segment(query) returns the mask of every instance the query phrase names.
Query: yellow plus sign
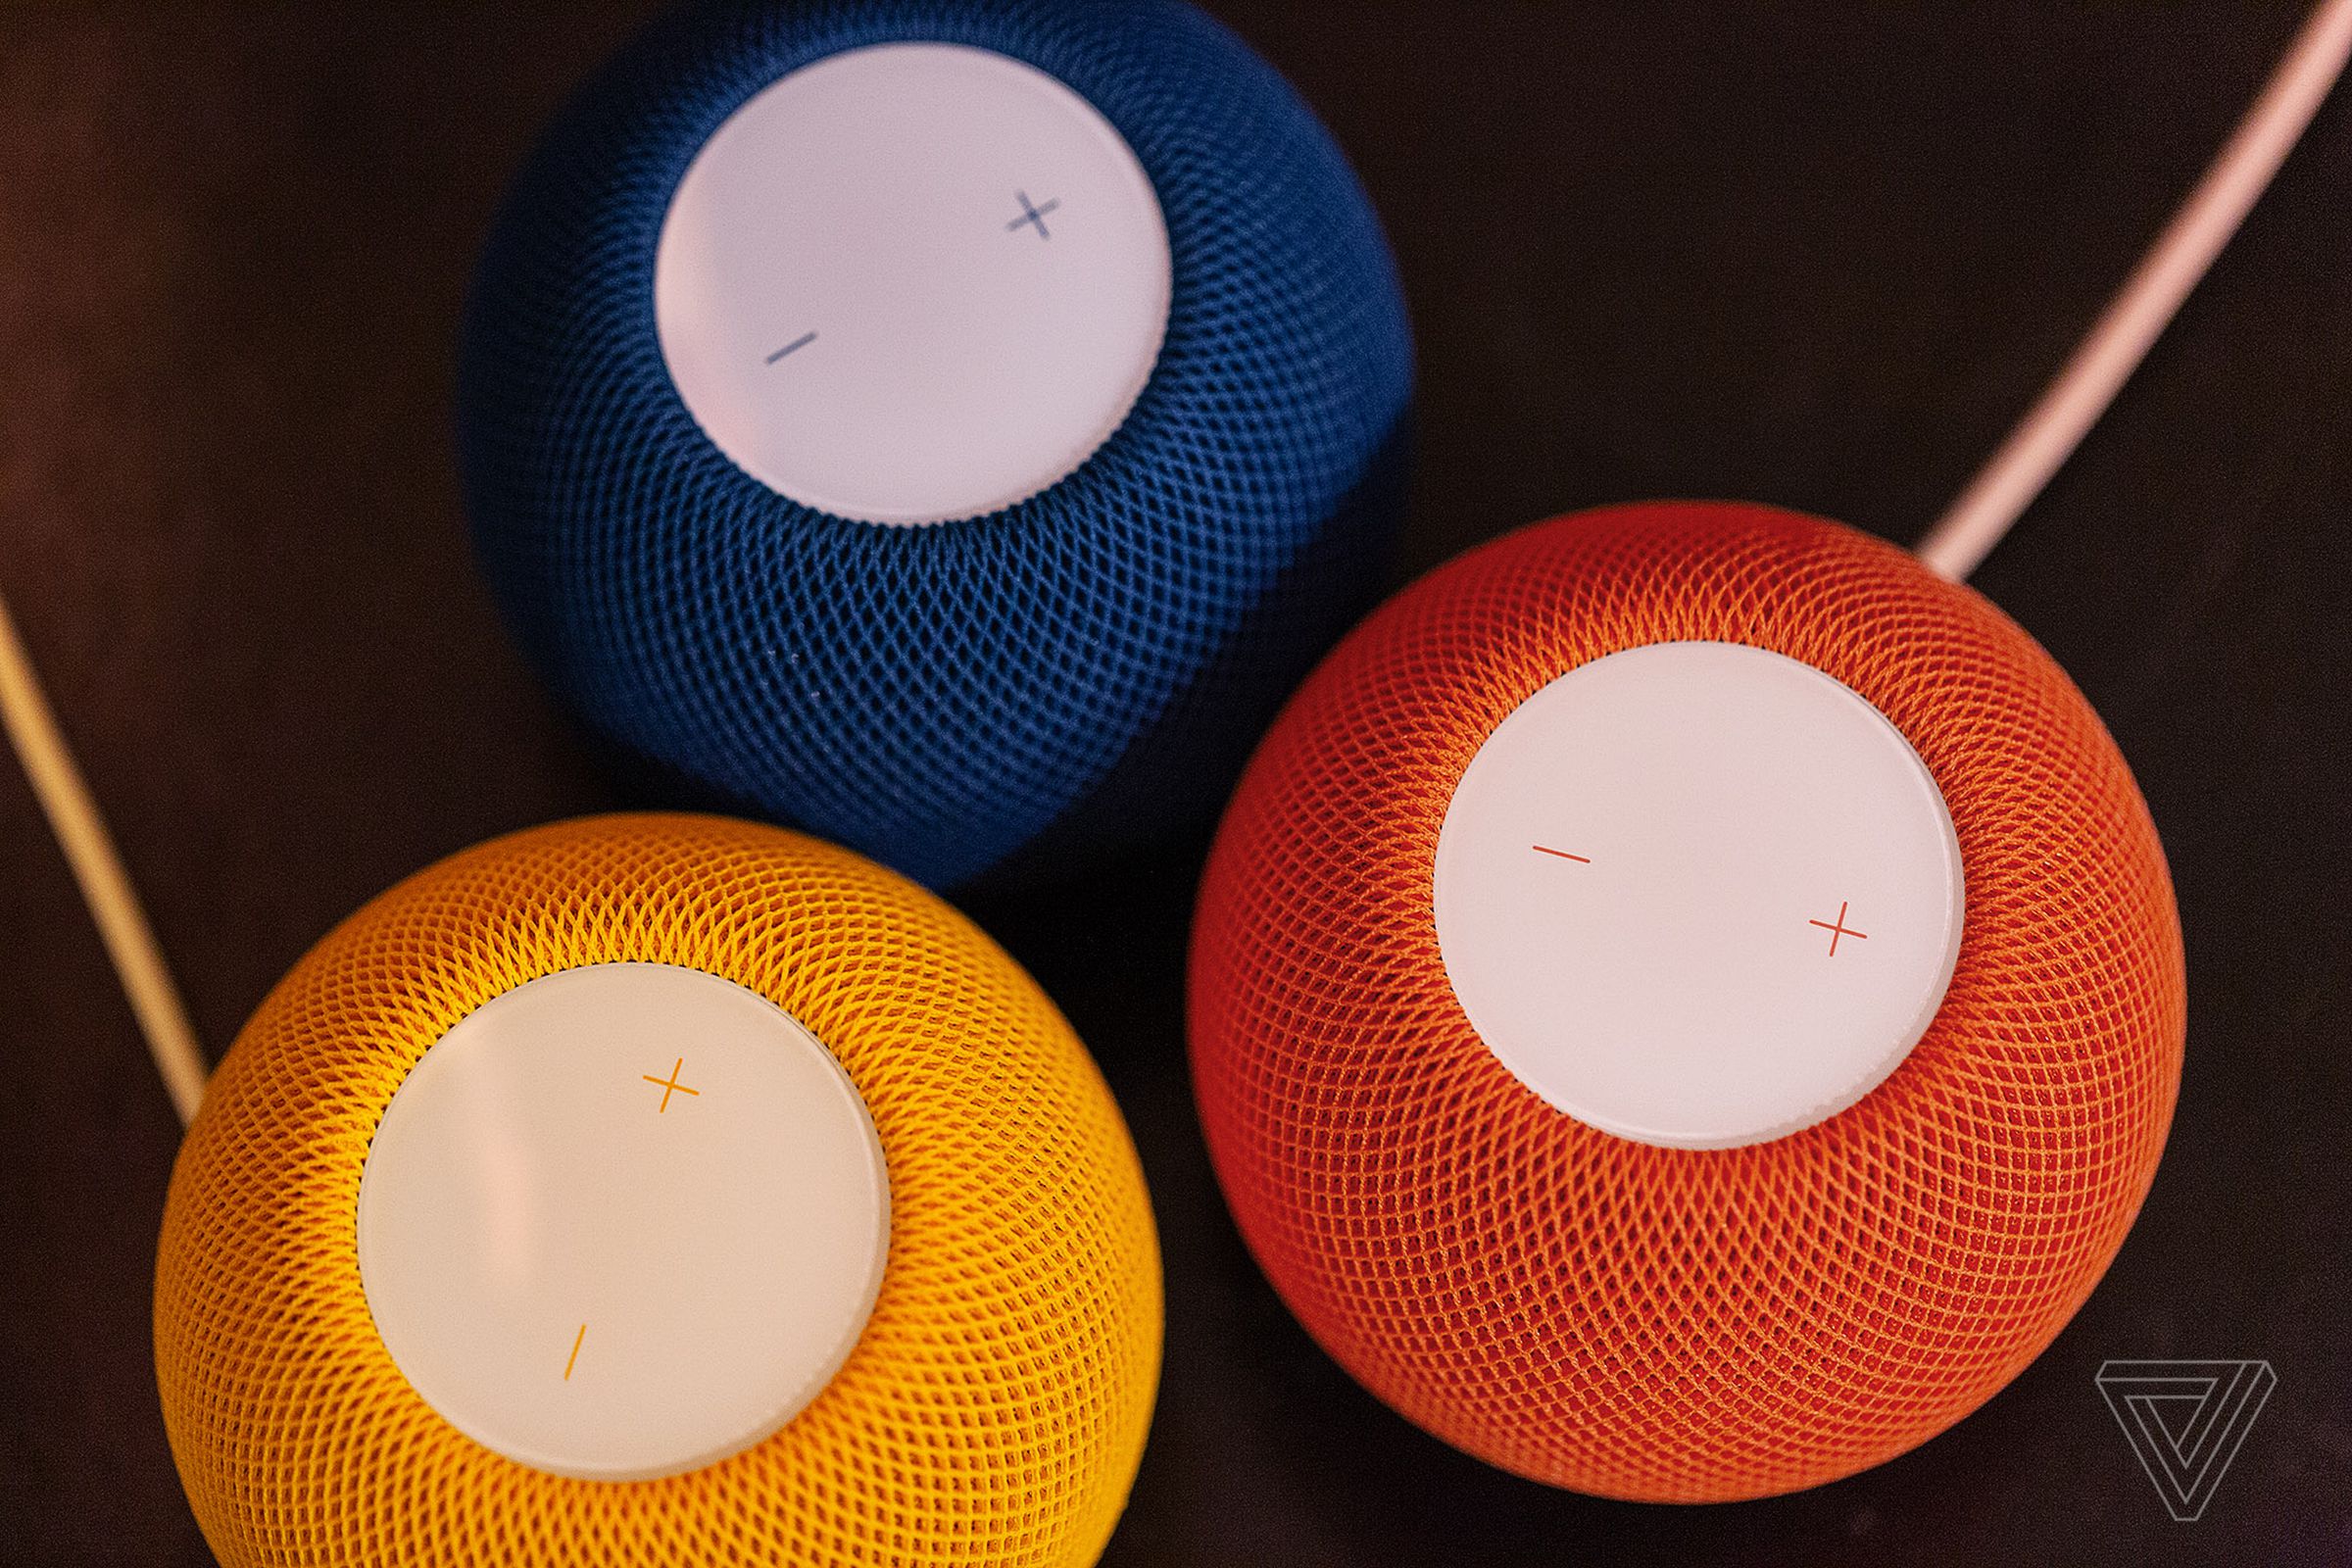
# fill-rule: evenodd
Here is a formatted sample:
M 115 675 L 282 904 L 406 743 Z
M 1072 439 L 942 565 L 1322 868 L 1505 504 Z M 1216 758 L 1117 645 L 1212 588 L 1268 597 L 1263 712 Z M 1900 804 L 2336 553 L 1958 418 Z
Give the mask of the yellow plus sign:
M 649 1075 L 641 1075 L 645 1081 L 663 1088 L 664 1092 L 659 1111 L 664 1114 L 672 1093 L 684 1093 L 690 1096 L 699 1096 L 699 1091 L 677 1081 L 683 1065 L 683 1058 L 679 1057 L 669 1078 L 665 1080 Z

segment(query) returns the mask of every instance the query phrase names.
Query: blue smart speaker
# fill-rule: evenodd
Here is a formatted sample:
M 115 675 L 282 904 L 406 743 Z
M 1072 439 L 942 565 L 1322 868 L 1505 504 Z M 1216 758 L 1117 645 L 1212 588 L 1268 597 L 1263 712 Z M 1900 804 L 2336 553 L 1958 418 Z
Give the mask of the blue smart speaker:
M 480 552 L 501 605 L 545 676 L 602 736 L 717 800 L 830 837 L 936 887 L 1117 851 L 1213 811 L 1277 704 L 1372 595 L 1401 495 L 1413 364 L 1402 300 L 1386 239 L 1344 155 L 1289 84 L 1217 23 L 1172 0 L 881 0 L 693 8 L 655 24 L 570 105 L 520 175 L 491 238 L 468 313 L 460 376 L 460 452 Z

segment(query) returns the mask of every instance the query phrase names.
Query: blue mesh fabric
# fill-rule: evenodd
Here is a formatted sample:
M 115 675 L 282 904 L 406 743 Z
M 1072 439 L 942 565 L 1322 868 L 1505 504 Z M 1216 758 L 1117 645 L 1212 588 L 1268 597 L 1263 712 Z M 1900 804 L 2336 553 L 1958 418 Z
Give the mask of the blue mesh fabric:
M 1249 738 L 1377 585 L 1377 559 L 1398 504 L 1412 360 L 1402 301 L 1385 237 L 1343 155 L 1288 83 L 1218 24 L 1170 0 L 878 0 L 874 3 L 701 7 L 660 22 L 573 102 L 521 174 L 490 240 L 469 311 L 460 377 L 460 446 L 480 555 L 512 624 L 557 691 L 610 739 L 749 808 L 845 843 L 936 887 L 965 882 L 1044 835 L 1056 851 L 1118 848 L 1218 805 Z M 1174 254 L 1172 316 L 1155 372 L 1124 424 L 1076 473 L 1036 497 L 990 516 L 916 528 L 874 527 L 802 508 L 749 478 L 705 438 L 671 386 L 655 336 L 651 270 L 666 201 L 701 143 L 748 97 L 791 70 L 844 49 L 905 38 L 969 43 L 1028 62 L 1073 86 L 1126 137 L 1158 191 Z

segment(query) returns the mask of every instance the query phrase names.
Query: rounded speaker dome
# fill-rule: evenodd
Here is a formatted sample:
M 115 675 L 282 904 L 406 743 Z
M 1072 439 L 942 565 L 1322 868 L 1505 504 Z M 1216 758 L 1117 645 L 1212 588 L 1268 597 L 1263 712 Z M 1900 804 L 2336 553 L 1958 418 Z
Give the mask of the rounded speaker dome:
M 466 320 L 459 386 L 461 455 L 479 552 L 506 615 L 549 682 L 601 735 L 707 799 L 808 828 L 936 886 L 1121 850 L 1206 814 L 1285 694 L 1369 601 L 1400 500 L 1412 353 L 1394 259 L 1347 160 L 1294 90 L 1219 24 L 1172 0 L 882 0 L 694 8 L 654 27 L 574 101 L 520 175 L 487 248 Z
M 1888 1459 L 1958 1421 L 2027 1366 L 2074 1313 L 2114 1256 L 2154 1176 L 2179 1085 L 2184 1025 L 2182 952 L 2168 873 L 2144 802 L 2099 719 L 2047 655 L 1981 597 L 1844 526 L 1750 505 L 1649 504 L 1565 516 L 1492 542 L 1419 581 L 1347 638 L 1292 701 L 1246 773 L 1206 868 L 1190 965 L 1191 1041 L 1198 1099 L 1220 1180 L 1248 1243 L 1293 1311 L 1351 1375 L 1424 1429 L 1508 1471 L 1602 1496 L 1723 1501 L 1809 1488 Z
M 1002 951 L 936 897 L 852 855 L 780 830 L 715 818 L 650 815 L 588 819 L 516 834 L 457 856 L 387 892 L 323 940 L 269 996 L 219 1068 L 178 1159 L 165 1214 L 155 1290 L 156 1357 L 168 1434 L 195 1514 L 223 1564 L 359 1565 L 899 1562 L 1084 1565 L 1097 1560 L 1124 1504 L 1152 1414 L 1161 1337 L 1158 1253 L 1140 1165 L 1108 1090 L 1055 1007 Z

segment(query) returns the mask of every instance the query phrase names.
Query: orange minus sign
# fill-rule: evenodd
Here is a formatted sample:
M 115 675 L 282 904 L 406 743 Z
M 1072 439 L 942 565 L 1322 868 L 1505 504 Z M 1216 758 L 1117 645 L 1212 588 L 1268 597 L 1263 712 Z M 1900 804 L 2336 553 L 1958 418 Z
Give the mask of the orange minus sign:
M 1531 846 L 1536 852 L 1569 860 L 1588 864 L 1592 863 L 1590 858 L 1539 845 Z

